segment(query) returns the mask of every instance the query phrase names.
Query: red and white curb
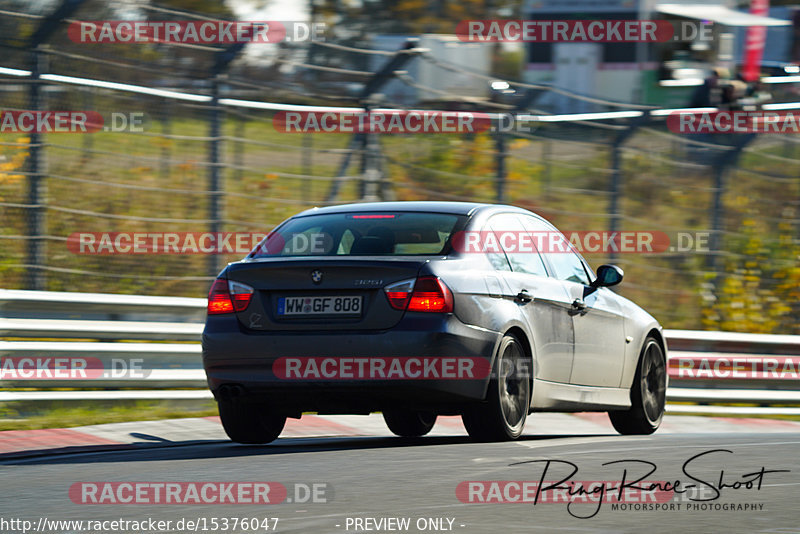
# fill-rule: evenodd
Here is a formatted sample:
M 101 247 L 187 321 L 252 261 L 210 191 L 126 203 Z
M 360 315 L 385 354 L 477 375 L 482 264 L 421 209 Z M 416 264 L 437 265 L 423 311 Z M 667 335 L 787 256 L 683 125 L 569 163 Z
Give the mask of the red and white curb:
M 206 417 L 117 423 L 60 429 L 0 431 L 0 459 L 35 455 L 137 448 L 147 446 L 183 445 L 203 441 L 228 440 L 217 417 Z M 325 437 L 392 437 L 379 413 L 368 416 L 337 415 L 329 416 L 305 415 L 300 420 L 289 419 L 278 443 L 285 439 Z M 720 433 L 753 433 L 800 432 L 800 422 L 772 419 L 677 416 L 667 415 L 657 434 Z M 580 435 L 615 434 L 606 414 L 598 413 L 559 414 L 555 413 L 535 413 L 528 420 L 525 433 L 531 435 L 554 435 L 567 436 Z M 459 416 L 454 416 L 440 416 L 430 436 L 467 436 Z

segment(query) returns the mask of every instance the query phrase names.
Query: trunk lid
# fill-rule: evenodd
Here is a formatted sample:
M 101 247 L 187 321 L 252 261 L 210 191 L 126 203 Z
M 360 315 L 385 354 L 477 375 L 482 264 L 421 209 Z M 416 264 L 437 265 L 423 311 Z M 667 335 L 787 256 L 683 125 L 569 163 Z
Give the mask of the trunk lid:
M 385 286 L 398 281 L 416 277 L 427 259 L 390 259 L 358 258 L 314 259 L 278 257 L 229 265 L 226 278 L 254 287 L 254 293 L 248 308 L 236 314 L 243 328 L 253 331 L 275 331 L 378 330 L 391 328 L 399 322 L 405 312 L 391 307 L 384 293 Z

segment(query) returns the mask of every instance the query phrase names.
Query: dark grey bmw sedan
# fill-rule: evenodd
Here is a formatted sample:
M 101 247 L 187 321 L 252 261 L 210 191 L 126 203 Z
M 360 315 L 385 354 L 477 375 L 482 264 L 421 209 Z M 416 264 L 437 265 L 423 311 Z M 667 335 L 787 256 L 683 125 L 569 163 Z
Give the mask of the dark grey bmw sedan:
M 461 415 L 470 437 L 483 441 L 516 439 L 522 432 L 527 416 L 534 411 L 606 411 L 619 433 L 648 434 L 658 429 L 665 407 L 667 347 L 659 323 L 638 306 L 608 289 L 622 280 L 622 269 L 605 264 L 595 273 L 561 233 L 545 219 L 514 206 L 448 202 L 395 202 L 356 204 L 307 210 L 281 223 L 243 260 L 227 265 L 210 288 L 203 340 L 203 364 L 226 431 L 232 440 L 243 443 L 267 443 L 279 437 L 287 417 L 300 417 L 305 411 L 326 414 L 367 414 L 380 410 L 390 430 L 401 436 L 422 436 L 431 430 L 438 415 Z

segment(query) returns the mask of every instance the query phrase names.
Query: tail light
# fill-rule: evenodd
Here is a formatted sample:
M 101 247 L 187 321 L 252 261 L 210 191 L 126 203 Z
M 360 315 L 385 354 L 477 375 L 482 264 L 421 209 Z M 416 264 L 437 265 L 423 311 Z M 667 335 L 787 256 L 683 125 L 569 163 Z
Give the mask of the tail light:
M 418 278 L 416 283 L 407 308 L 410 311 L 435 312 L 443 312 L 445 313 L 453 311 L 453 297 L 452 293 L 446 285 L 437 277 L 430 276 Z
M 209 291 L 207 311 L 208 315 L 230 313 L 242 311 L 248 307 L 254 291 L 252 287 L 242 283 L 219 278 L 214 281 Z
M 423 312 L 431 312 L 448 313 L 453 311 L 453 296 L 451 290 L 436 276 L 424 276 L 416 279 L 410 279 L 394 283 L 384 288 L 385 293 L 390 304 L 394 309 Z
M 411 297 L 415 285 L 416 279 L 409 279 L 394 283 L 384 288 L 385 293 L 390 304 L 394 309 L 405 310 Z

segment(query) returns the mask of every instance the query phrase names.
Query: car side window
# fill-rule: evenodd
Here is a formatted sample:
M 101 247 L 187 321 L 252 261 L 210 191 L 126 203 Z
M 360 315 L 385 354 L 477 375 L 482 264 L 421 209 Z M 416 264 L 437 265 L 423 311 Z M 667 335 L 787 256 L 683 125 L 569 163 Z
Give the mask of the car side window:
M 551 263 L 553 267 L 555 276 L 559 279 L 589 285 L 588 277 L 582 264 L 578 256 L 572 250 L 565 252 L 559 252 L 553 253 L 553 260 Z
M 523 220 L 525 227 L 534 235 L 534 242 L 541 244 L 542 254 L 551 268 L 553 276 L 558 279 L 588 285 L 589 278 L 582 262 L 565 236 L 554 227 L 537 218 L 524 216 Z
M 499 242 L 507 257 L 513 271 L 542 276 L 547 276 L 547 272 L 543 261 L 530 234 L 515 214 L 500 214 L 490 218 L 490 224 Z
M 510 271 L 512 270 L 508 260 L 505 254 L 502 250 L 494 250 L 490 248 L 487 248 L 484 254 L 495 270 L 500 271 Z M 493 232 L 490 224 L 487 224 L 481 233 L 481 235 L 485 240 L 485 236 Z

